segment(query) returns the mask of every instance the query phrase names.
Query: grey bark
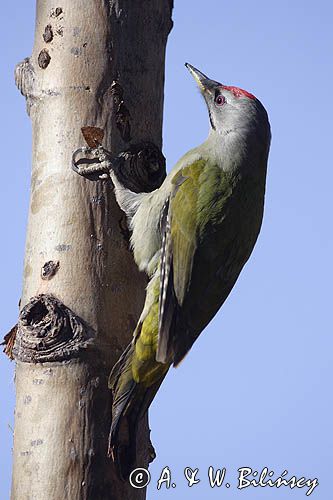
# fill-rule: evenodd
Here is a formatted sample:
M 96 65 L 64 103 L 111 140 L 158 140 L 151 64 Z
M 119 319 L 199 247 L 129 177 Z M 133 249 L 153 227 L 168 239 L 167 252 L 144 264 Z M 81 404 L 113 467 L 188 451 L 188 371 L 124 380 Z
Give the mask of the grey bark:
M 107 380 L 111 368 L 130 339 L 143 304 L 145 279 L 136 269 L 129 247 L 124 216 L 117 208 L 109 181 L 90 182 L 71 171 L 71 156 L 73 151 L 84 144 L 80 127 L 95 126 L 105 130 L 104 147 L 115 153 L 142 141 L 150 141 L 161 148 L 165 45 L 171 26 L 172 0 L 64 0 L 58 4 L 51 0 L 37 0 L 37 15 L 33 54 L 16 67 L 16 83 L 25 97 L 33 128 L 31 193 L 21 308 L 14 350 L 16 361 L 16 403 L 13 459 L 12 500 L 143 499 L 146 491 L 133 488 L 117 479 L 107 451 L 111 404 Z M 147 423 L 143 422 L 139 434 L 139 463 L 146 466 L 154 454 L 150 445 Z

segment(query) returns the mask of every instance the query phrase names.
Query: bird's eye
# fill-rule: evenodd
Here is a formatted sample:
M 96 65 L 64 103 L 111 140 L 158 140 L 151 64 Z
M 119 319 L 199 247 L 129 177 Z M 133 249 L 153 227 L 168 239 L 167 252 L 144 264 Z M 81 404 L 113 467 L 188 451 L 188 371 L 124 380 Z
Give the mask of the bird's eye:
M 217 95 L 215 99 L 215 103 L 217 106 L 221 106 L 225 104 L 226 100 L 224 96 L 220 94 L 218 95 Z

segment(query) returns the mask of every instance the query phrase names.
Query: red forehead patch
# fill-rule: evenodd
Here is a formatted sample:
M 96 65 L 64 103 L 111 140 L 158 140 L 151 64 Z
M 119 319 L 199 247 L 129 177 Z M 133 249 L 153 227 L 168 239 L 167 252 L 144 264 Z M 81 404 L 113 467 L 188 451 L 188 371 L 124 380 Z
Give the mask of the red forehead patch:
M 255 96 L 245 90 L 238 88 L 238 87 L 222 85 L 223 89 L 227 90 L 231 92 L 232 92 L 235 97 L 246 97 L 251 99 L 255 99 Z

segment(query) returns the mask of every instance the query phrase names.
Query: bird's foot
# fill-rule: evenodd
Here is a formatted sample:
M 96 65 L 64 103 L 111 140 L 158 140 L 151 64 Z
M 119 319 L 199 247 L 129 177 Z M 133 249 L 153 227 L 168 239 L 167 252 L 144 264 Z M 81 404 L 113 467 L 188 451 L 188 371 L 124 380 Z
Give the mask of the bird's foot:
M 90 180 L 96 180 L 109 178 L 109 172 L 112 167 L 112 154 L 99 144 L 97 147 L 93 148 L 85 146 L 77 149 L 72 156 L 72 169 L 78 174 Z

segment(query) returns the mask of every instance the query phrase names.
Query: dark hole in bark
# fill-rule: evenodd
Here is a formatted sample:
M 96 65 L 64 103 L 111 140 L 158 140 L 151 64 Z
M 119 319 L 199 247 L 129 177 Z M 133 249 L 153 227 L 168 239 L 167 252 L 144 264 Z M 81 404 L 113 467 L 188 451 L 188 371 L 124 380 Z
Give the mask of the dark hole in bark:
M 42 321 L 48 313 L 48 309 L 47 308 L 43 303 L 39 302 L 37 302 L 37 303 L 33 305 L 28 314 L 26 320 L 28 325 L 35 326 L 42 322 Z

